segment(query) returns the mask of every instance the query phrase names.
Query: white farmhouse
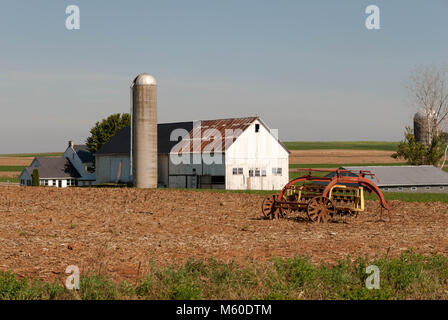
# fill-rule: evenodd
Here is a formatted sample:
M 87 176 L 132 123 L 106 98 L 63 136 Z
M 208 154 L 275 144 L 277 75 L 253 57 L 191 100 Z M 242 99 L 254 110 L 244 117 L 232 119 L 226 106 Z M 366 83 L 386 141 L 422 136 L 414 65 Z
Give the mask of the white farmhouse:
M 37 169 L 39 174 L 40 186 L 50 186 L 62 188 L 70 186 L 87 186 L 92 185 L 95 181 L 95 174 L 91 173 L 94 159 L 93 155 L 88 150 L 86 145 L 75 145 L 73 141 L 69 141 L 69 144 L 62 157 L 37 157 L 32 161 L 31 165 L 23 170 L 19 178 L 21 186 L 31 186 L 32 182 L 32 175 L 34 170 Z
M 280 189 L 289 181 L 289 150 L 277 139 L 277 135 L 258 117 L 238 118 L 162 124 L 158 124 L 158 187 L 183 188 L 201 188 L 274 190 Z M 123 129 L 98 151 L 96 155 L 96 184 L 112 182 L 132 183 L 130 152 L 130 127 Z

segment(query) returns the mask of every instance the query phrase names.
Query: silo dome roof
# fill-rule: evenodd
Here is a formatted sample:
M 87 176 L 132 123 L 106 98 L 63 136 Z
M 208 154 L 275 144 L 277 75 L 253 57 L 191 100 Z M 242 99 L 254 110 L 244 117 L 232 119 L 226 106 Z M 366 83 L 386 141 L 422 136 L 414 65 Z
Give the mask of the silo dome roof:
M 142 73 L 135 78 L 133 84 L 136 85 L 155 85 L 157 84 L 155 78 L 152 76 L 146 73 Z
M 414 119 L 425 119 L 426 117 L 425 113 L 421 110 L 419 110 L 416 114 L 415 112 Z

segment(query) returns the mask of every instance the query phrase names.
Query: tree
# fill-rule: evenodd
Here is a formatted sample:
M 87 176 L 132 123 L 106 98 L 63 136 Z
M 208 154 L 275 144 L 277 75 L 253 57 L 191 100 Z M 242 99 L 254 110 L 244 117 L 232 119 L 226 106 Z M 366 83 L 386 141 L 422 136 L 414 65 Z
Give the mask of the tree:
M 32 178 L 32 186 L 38 186 L 40 185 L 40 181 L 39 172 L 37 168 L 35 168 L 33 169 Z
M 120 130 L 125 127 L 130 126 L 131 122 L 130 114 L 127 113 L 119 114 L 120 113 L 111 115 L 105 119 L 101 120 L 101 122 L 97 122 L 94 127 L 90 131 L 90 136 L 86 139 L 86 144 L 90 152 L 94 154 L 106 143 Z
M 416 142 L 413 131 L 410 127 L 406 127 L 405 137 L 404 141 L 400 142 L 397 148 L 397 152 L 391 156 L 396 159 L 401 158 L 406 160 L 408 164 L 413 165 L 432 165 L 437 166 L 440 164 L 441 160 L 444 155 L 444 138 L 442 134 L 432 136 L 432 141 L 428 148 L 423 144 L 419 142 Z
M 420 66 L 412 72 L 407 88 L 410 94 L 412 103 L 425 117 L 428 124 L 428 130 L 427 137 L 428 137 L 427 146 L 431 145 L 432 137 L 441 134 L 446 128 L 448 121 L 448 66 L 442 66 L 438 67 L 434 66 Z

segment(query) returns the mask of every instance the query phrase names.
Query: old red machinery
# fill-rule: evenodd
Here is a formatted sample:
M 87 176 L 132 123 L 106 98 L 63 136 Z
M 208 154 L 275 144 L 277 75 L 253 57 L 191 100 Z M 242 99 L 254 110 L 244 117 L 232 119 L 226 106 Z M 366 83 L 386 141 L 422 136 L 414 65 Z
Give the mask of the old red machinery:
M 370 171 L 354 171 L 338 169 L 301 169 L 308 174 L 292 180 L 282 189 L 278 195 L 273 195 L 265 198 L 262 204 L 262 211 L 265 216 L 271 219 L 284 217 L 287 213 L 297 211 L 306 211 L 309 220 L 316 222 L 325 222 L 338 216 L 358 214 L 359 212 L 364 211 L 364 191 L 373 192 L 378 198 L 380 202 L 381 212 L 382 217 L 383 209 L 387 210 L 389 217 L 389 221 L 391 221 L 390 206 L 386 201 L 380 189 L 371 180 L 366 178 L 366 176 L 375 177 Z M 314 172 L 324 173 L 325 176 L 313 176 Z

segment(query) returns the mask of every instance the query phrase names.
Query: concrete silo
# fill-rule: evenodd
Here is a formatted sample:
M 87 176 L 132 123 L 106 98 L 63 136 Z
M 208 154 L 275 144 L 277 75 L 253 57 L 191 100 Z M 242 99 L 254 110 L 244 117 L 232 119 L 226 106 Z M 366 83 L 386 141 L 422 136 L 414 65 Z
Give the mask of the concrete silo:
M 436 129 L 436 120 L 435 116 L 431 114 L 427 115 L 422 111 L 418 111 L 414 116 L 414 134 L 416 142 L 421 143 L 427 147 L 431 144 L 432 138 L 434 133 Z
M 132 169 L 133 181 L 134 187 L 141 188 L 157 188 L 157 155 L 157 84 L 155 78 L 149 74 L 143 73 L 136 77 L 132 85 L 132 128 L 131 147 Z

